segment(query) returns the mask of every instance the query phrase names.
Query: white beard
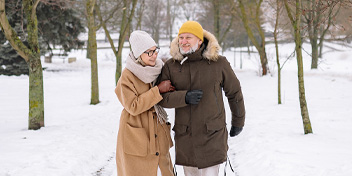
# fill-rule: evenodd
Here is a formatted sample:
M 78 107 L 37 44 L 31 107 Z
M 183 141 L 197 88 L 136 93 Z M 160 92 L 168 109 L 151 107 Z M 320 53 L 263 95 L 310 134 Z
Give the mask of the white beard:
M 181 54 L 184 55 L 194 53 L 198 48 L 198 44 L 196 44 L 200 41 L 198 41 L 195 45 L 190 48 L 191 49 L 186 52 L 181 48 L 183 47 L 179 47 L 180 49 Z

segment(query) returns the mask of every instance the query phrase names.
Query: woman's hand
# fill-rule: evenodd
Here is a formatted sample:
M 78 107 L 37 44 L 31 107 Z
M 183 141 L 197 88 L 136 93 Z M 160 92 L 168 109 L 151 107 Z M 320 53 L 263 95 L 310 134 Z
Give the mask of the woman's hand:
M 171 91 L 175 91 L 175 87 L 173 86 L 172 85 L 170 80 L 167 80 L 163 81 L 159 84 L 156 86 L 159 88 L 159 92 L 161 93 L 165 93 Z

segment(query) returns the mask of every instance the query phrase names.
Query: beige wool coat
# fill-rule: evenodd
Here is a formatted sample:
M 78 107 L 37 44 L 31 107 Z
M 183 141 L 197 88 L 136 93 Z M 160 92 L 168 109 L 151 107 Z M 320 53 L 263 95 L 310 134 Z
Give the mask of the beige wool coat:
M 143 82 L 135 76 L 132 72 L 125 68 L 116 86 L 115 92 L 119 100 L 124 108 L 121 114 L 117 140 L 116 157 L 118 176 L 156 176 L 158 166 L 159 166 L 163 176 L 173 176 L 173 168 L 170 156 L 169 151 L 173 144 L 170 134 L 170 123 L 157 124 L 157 117 L 153 106 L 162 100 L 158 87 Z

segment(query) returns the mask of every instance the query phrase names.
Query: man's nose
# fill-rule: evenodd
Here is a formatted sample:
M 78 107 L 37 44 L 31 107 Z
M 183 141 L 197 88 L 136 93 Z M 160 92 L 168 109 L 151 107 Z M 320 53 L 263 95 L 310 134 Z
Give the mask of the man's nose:
M 181 39 L 181 44 L 186 44 L 187 42 L 187 40 L 183 39 Z

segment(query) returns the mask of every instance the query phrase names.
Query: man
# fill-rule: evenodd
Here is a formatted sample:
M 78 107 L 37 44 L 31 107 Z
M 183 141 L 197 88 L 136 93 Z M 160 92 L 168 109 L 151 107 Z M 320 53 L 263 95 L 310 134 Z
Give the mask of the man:
M 225 116 L 225 111 L 222 93 L 223 89 L 228 100 L 232 115 L 230 135 L 232 137 L 237 135 L 241 132 L 244 125 L 245 117 L 245 108 L 240 83 L 226 58 L 218 54 L 220 47 L 215 37 L 210 33 L 203 29 L 199 23 L 194 21 L 187 21 L 182 25 L 176 38 L 171 42 L 170 53 L 172 58 L 165 63 L 159 81 L 170 80 L 175 87 L 176 91 L 162 94 L 163 99 L 159 104 L 164 107 L 169 108 L 175 108 L 175 124 L 173 128 L 175 135 L 176 164 L 183 165 L 186 176 L 213 176 L 218 175 L 220 164 L 227 160 L 227 139 L 228 139 Z

